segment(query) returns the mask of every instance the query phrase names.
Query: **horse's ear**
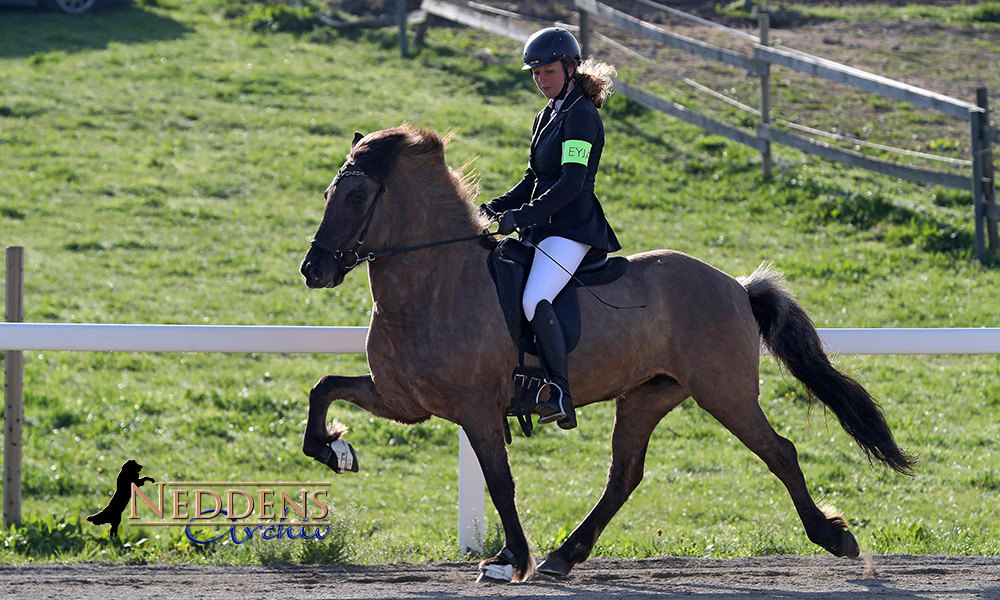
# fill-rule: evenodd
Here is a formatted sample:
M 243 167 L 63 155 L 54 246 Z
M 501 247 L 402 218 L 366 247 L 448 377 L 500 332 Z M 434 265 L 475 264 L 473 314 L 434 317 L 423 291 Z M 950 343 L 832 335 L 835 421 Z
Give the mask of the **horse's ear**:
M 352 150 L 364 136 L 365 135 L 358 131 L 356 131 L 354 137 L 352 144 Z

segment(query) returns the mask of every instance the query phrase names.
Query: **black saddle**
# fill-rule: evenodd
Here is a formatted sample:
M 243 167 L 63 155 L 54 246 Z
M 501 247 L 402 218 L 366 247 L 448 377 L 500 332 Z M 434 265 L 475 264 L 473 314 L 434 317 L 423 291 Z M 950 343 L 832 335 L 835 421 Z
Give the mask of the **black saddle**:
M 488 259 L 489 270 L 494 281 L 510 335 L 521 352 L 537 355 L 532 329 L 524 314 L 522 303 L 523 292 L 534 256 L 534 249 L 513 238 L 504 238 L 497 246 Z M 581 327 L 577 289 L 580 285 L 593 286 L 609 283 L 621 277 L 628 267 L 628 260 L 623 257 L 608 257 L 606 251 L 591 248 L 574 274 L 575 278 L 555 298 L 553 306 L 562 326 L 568 353 L 575 347 L 580 339 Z
M 504 238 L 488 258 L 489 271 L 494 281 L 509 333 L 518 349 L 518 364 L 512 375 L 516 390 L 505 415 L 516 417 L 525 436 L 530 436 L 532 429 L 531 417 L 540 391 L 544 388 L 546 378 L 542 368 L 524 365 L 524 353 L 537 355 L 533 332 L 524 314 L 522 303 L 523 292 L 534 256 L 532 248 L 513 238 Z M 624 275 L 629 263 L 625 257 L 608 257 L 607 252 L 591 248 L 576 271 L 575 276 L 555 299 L 553 305 L 563 331 L 568 353 L 576 346 L 580 338 L 581 326 L 577 289 L 580 285 L 593 286 L 611 282 Z M 511 443 L 509 423 L 504 418 L 504 431 L 506 443 Z

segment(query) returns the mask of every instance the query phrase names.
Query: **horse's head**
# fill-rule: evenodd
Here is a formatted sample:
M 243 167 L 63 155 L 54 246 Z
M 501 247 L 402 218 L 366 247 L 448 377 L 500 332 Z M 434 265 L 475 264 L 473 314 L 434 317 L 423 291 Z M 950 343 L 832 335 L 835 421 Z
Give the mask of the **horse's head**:
M 365 260 L 376 247 L 367 237 L 373 221 L 378 220 L 379 205 L 385 190 L 385 183 L 402 134 L 385 135 L 394 130 L 388 130 L 365 137 L 359 132 L 355 134 L 350 155 L 324 193 L 326 205 L 323 218 L 300 268 L 306 284 L 310 288 L 334 287 L 340 284 L 350 270 Z
M 431 131 L 405 125 L 365 135 L 356 132 L 349 157 L 325 192 L 326 207 L 322 221 L 300 269 L 308 288 L 337 287 L 352 268 L 389 249 L 455 237 L 481 231 L 486 225 L 477 221 L 471 201 L 478 191 L 474 179 L 451 170 L 445 163 L 444 152 L 446 141 Z

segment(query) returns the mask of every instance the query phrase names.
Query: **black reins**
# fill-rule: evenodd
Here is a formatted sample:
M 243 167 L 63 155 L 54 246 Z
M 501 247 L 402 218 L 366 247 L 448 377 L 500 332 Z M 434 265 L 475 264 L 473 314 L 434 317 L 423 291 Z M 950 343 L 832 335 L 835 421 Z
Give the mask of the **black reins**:
M 429 248 L 479 239 L 499 235 L 496 233 L 485 232 L 481 234 L 427 243 L 378 252 L 370 252 L 362 256 L 356 250 L 348 251 L 354 256 L 354 262 L 349 265 L 341 260 L 346 254 L 314 239 L 311 242 L 311 246 L 329 253 L 337 259 L 346 270 L 352 269 L 362 262 L 370 262 L 382 258 Z M 356 246 L 361 246 L 359 242 Z
M 334 179 L 332 187 L 344 176 L 361 176 L 372 180 L 380 185 L 370 207 L 347 236 L 348 241 L 360 228 L 361 232 L 353 249 L 346 252 L 332 247 L 316 239 L 311 240 L 311 247 L 327 252 L 348 272 L 363 262 L 371 262 L 377 259 L 430 248 L 480 239 L 499 235 L 498 232 L 486 232 L 474 235 L 426 243 L 361 255 L 359 251 L 373 219 L 375 209 L 385 189 L 384 183 L 362 170 L 345 170 L 347 166 L 345 163 Z M 602 304 L 616 310 L 646 308 L 646 305 L 618 306 L 605 301 L 571 272 L 539 247 L 534 247 L 569 275 L 579 286 L 583 288 Z M 353 255 L 353 263 L 347 264 L 343 259 L 349 254 Z
M 316 239 L 311 240 L 311 246 L 328 253 L 343 267 L 345 271 L 349 271 L 363 262 L 371 262 L 377 259 L 434 247 L 475 240 L 496 235 L 488 232 L 475 235 L 415 245 L 379 252 L 372 252 L 362 255 L 360 251 L 373 219 L 375 210 L 382 195 L 385 190 L 384 184 L 363 170 L 346 170 L 342 168 L 334 179 L 333 186 L 343 177 L 350 176 L 361 176 L 372 180 L 379 184 L 379 188 L 369 208 L 345 239 L 349 240 L 360 228 L 361 232 L 356 242 L 351 250 L 346 251 L 332 247 Z M 353 254 L 353 261 L 349 265 L 345 260 L 350 260 Z

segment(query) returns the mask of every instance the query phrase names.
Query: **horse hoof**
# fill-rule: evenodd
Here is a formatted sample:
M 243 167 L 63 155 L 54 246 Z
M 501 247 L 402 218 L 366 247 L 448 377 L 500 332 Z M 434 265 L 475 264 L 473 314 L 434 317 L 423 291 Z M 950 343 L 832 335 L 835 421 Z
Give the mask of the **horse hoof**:
M 857 558 L 860 554 L 860 547 L 854 535 L 850 532 L 846 530 L 841 530 L 839 534 L 840 539 L 837 544 L 825 547 L 825 549 L 835 556 L 845 558 Z
M 857 558 L 860 554 L 860 550 L 859 545 L 854 535 L 848 531 L 842 531 L 843 538 L 840 551 L 839 556 L 850 558 Z
M 507 584 L 511 582 L 514 570 L 513 565 L 494 564 L 481 565 L 479 575 L 476 581 L 477 584 L 482 583 Z
M 328 445 L 324 445 L 321 450 L 314 458 L 316 460 L 327 466 L 336 473 L 340 474 L 346 471 L 353 472 L 359 472 L 359 465 L 356 453 L 352 445 L 344 440 L 338 439 Z
M 543 562 L 536 567 L 536 571 L 545 575 L 556 577 L 564 577 L 568 575 L 573 566 L 557 556 L 550 554 Z

